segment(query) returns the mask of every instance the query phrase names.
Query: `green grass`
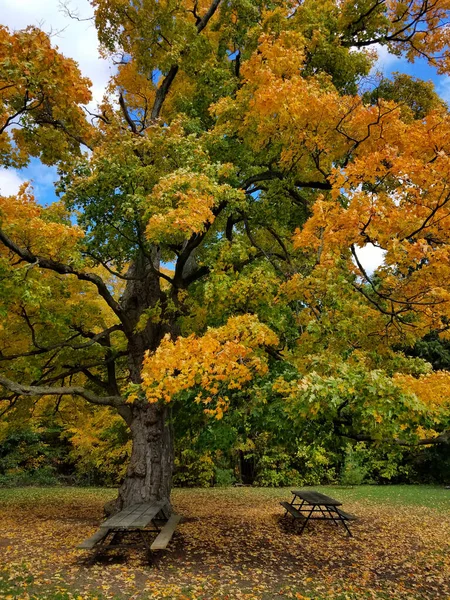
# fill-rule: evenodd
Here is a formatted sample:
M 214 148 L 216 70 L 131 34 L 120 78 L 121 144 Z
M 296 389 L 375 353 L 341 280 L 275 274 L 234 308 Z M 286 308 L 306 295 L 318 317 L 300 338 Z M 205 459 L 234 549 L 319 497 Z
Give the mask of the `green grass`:
M 344 502 L 366 502 L 372 504 L 388 504 L 408 506 L 420 506 L 438 510 L 450 510 L 450 491 L 442 486 L 426 485 L 388 485 L 384 486 L 370 485 L 364 485 L 351 487 L 339 486 L 322 486 L 319 485 L 301 489 L 314 489 Z M 227 488 L 212 488 L 195 489 L 196 493 L 208 495 L 212 493 L 238 499 L 249 496 L 271 498 L 275 500 L 290 496 L 293 489 L 299 489 L 299 486 L 293 486 L 282 488 L 255 488 L 249 487 Z M 179 489 L 174 491 L 174 499 L 178 495 L 187 495 L 193 490 L 192 489 Z
M 51 586 L 43 592 L 42 590 L 37 591 L 33 589 L 33 576 L 27 576 L 11 578 L 8 571 L 4 570 L 0 572 L 0 598 L 3 600 L 13 600 L 17 598 L 24 598 L 24 594 L 27 594 L 27 600 L 76 600 L 81 597 L 84 600 L 102 600 L 106 597 L 100 593 L 91 593 L 87 594 L 83 592 L 82 596 L 78 591 L 69 589 L 58 588 Z M 115 600 L 110 598 L 107 600 Z
M 116 489 L 106 488 L 59 487 L 47 487 L 43 488 L 37 487 L 13 488 L 0 488 L 0 503 L 24 505 L 38 503 L 45 503 L 46 500 L 56 500 L 64 503 L 74 501 L 80 502 L 94 499 L 98 501 L 106 502 L 116 497 L 117 493 Z
M 370 485 L 352 487 L 338 486 L 314 486 L 310 488 L 322 492 L 345 502 L 360 501 L 376 504 L 389 504 L 409 506 L 420 506 L 442 510 L 450 510 L 450 491 L 442 486 L 424 485 L 388 485 L 384 486 Z M 46 500 L 62 502 L 81 502 L 94 499 L 103 502 L 113 499 L 116 495 L 116 489 L 96 488 L 62 487 L 27 487 L 25 488 L 0 488 L 0 503 L 24 505 L 45 502 Z M 211 495 L 211 493 L 237 499 L 252 496 L 279 499 L 290 495 L 290 490 L 299 487 L 294 485 L 286 488 L 256 488 L 250 487 L 222 488 L 203 488 L 175 489 L 173 493 L 174 499 L 188 495 L 193 491 L 197 494 Z
M 363 501 L 376 504 L 385 503 L 408 506 L 419 506 L 433 508 L 440 510 L 450 509 L 450 491 L 441 486 L 421 485 L 396 485 L 376 486 L 363 485 L 365 486 L 356 486 L 353 488 L 320 486 L 316 487 L 325 494 L 337 496 L 340 499 L 350 501 Z

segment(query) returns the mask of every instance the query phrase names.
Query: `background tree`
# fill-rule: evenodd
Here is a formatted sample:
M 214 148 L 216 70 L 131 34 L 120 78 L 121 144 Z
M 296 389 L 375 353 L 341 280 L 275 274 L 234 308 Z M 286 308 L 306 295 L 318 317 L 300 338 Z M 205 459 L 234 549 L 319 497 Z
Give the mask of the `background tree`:
M 263 402 L 268 387 L 286 400 L 287 413 L 297 417 L 323 414 L 322 426 L 338 428 L 346 435 L 378 436 L 382 422 L 387 436 L 396 436 L 412 413 L 409 437 L 417 435 L 417 418 L 425 409 L 418 397 L 390 379 L 394 360 L 400 372 L 425 374 L 427 365 L 396 359 L 390 347 L 412 343 L 431 330 L 445 333 L 449 319 L 448 280 L 449 118 L 445 106 L 430 100 L 422 117 L 396 95 L 365 101 L 357 88 L 361 77 L 368 74 L 375 58 L 370 48 L 378 43 L 411 59 L 424 55 L 444 73 L 448 66 L 448 12 L 446 2 L 301 2 L 133 2 L 94 0 L 95 20 L 103 51 L 115 57 L 118 67 L 102 105 L 88 118 L 80 106 L 89 100 L 88 81 L 82 78 L 75 64 L 52 48 L 46 35 L 35 29 L 17 32 L 0 29 L 1 153 L 6 166 L 21 166 L 32 156 L 59 167 L 61 203 L 43 209 L 24 188 L 17 197 L 0 200 L 2 313 L 9 316 L 2 326 L 2 402 L 7 410 L 27 398 L 78 396 L 96 405 L 113 407 L 130 427 L 133 451 L 116 506 L 169 497 L 173 462 L 173 438 L 169 413 L 172 400 L 186 395 L 218 419 L 252 391 Z M 387 250 L 385 264 L 373 278 L 362 267 L 355 248 L 370 242 Z M 370 402 L 351 391 L 353 378 L 371 390 Z M 388 369 L 377 375 L 377 359 Z M 447 439 L 445 431 L 437 431 L 433 438 Z M 313 394 L 316 384 L 322 391 L 317 399 Z

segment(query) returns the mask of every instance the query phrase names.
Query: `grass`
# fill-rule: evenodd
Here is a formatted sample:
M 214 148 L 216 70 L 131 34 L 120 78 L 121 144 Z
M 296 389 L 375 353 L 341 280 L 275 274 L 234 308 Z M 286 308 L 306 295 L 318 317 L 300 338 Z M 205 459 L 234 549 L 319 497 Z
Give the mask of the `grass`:
M 329 523 L 315 522 L 299 539 L 288 522 L 279 521 L 282 513 L 279 501 L 290 497 L 290 489 L 250 488 L 174 489 L 173 500 L 178 511 L 186 517 L 166 552 L 157 553 L 151 567 L 141 551 L 129 551 L 124 555 L 108 555 L 94 563 L 89 561 L 90 554 L 76 550 L 77 543 L 94 532 L 101 518 L 103 504 L 115 496 L 115 490 L 95 488 L 32 488 L 0 489 L 0 598 L 11 600 L 143 600 L 168 598 L 174 600 L 281 600 L 309 598 L 316 600 L 400 600 L 450 599 L 450 491 L 440 486 L 362 486 L 356 487 L 318 486 L 314 488 L 341 500 L 345 509 L 362 518 L 353 526 L 355 537 L 349 540 Z
M 373 485 L 349 486 L 319 486 L 312 488 L 330 496 L 337 497 L 344 502 L 353 501 L 360 501 L 378 505 L 383 503 L 406 506 L 419 506 L 439 510 L 450 510 L 450 491 L 443 486 L 425 485 L 387 485 L 383 486 Z M 117 492 L 113 488 L 75 487 L 26 487 L 24 488 L 0 488 L 0 504 L 4 505 L 13 504 L 20 506 L 33 505 L 37 502 L 44 503 L 48 500 L 57 500 L 62 503 L 71 502 L 75 500 L 80 502 L 89 501 L 94 498 L 98 501 L 105 502 L 114 498 Z M 277 499 L 290 496 L 290 489 L 300 489 L 295 485 L 284 488 L 225 487 L 221 488 L 182 488 L 174 489 L 173 494 L 174 498 L 188 498 L 194 490 L 197 495 L 208 497 L 213 493 L 219 497 L 236 498 L 250 497 L 266 499 Z
M 357 501 L 374 505 L 414 506 L 450 512 L 450 491 L 443 486 L 427 485 L 392 485 L 380 486 L 376 485 L 346 486 L 319 486 L 311 488 L 338 499 L 344 503 Z M 284 488 L 215 488 L 214 493 L 224 497 L 235 498 L 250 497 L 271 499 L 290 498 L 292 489 L 299 489 L 297 485 Z M 184 497 L 189 494 L 191 490 L 179 489 L 174 491 L 174 496 Z M 208 488 L 196 489 L 196 493 L 208 495 L 212 491 Z

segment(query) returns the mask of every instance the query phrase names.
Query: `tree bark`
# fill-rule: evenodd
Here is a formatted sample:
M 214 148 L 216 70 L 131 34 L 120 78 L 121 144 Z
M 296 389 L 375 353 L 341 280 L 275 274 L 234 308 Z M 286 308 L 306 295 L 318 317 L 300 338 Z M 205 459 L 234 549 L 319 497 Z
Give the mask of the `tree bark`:
M 170 495 L 172 483 L 173 461 L 173 435 L 167 407 L 156 404 L 141 405 L 130 405 L 131 417 L 129 424 L 132 437 L 132 454 L 125 478 L 119 490 L 118 497 L 112 508 L 116 511 L 136 503 L 164 500 L 170 504 Z
M 136 503 L 164 500 L 170 504 L 170 494 L 172 483 L 173 461 L 173 434 L 169 416 L 169 408 L 165 405 L 148 403 L 142 399 L 123 407 L 119 412 L 130 428 L 132 440 L 132 453 L 125 478 L 119 490 L 118 498 L 105 507 L 105 511 L 114 512 Z M 159 301 L 164 307 L 165 295 L 161 290 L 159 271 L 159 254 L 157 249 L 151 249 L 151 258 L 140 253 L 130 267 L 128 275 L 134 278 L 127 282 L 120 304 L 127 317 L 130 328 L 127 332 L 128 344 L 128 363 L 130 374 L 130 381 L 136 384 L 141 384 L 141 372 L 144 355 L 147 350 L 155 351 L 166 332 L 176 336 L 176 325 L 163 317 L 159 323 L 150 319 L 140 327 L 136 327 L 144 311 L 155 306 Z

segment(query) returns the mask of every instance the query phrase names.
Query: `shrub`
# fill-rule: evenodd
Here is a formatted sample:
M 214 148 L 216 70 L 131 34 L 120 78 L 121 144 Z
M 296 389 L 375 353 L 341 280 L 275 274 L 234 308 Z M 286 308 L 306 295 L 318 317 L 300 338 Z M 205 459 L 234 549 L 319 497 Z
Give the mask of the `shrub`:
M 357 485 L 361 485 L 365 480 L 367 476 L 367 468 L 362 463 L 361 456 L 350 446 L 348 446 L 341 472 L 340 479 L 341 484 L 350 486 Z
M 210 452 L 199 453 L 192 449 L 187 448 L 179 452 L 174 461 L 174 473 L 173 480 L 174 484 L 183 487 L 207 487 L 211 486 L 215 475 L 215 467 Z
M 224 487 L 231 486 L 236 480 L 232 469 L 225 469 L 216 467 L 215 472 L 215 485 L 220 487 Z

